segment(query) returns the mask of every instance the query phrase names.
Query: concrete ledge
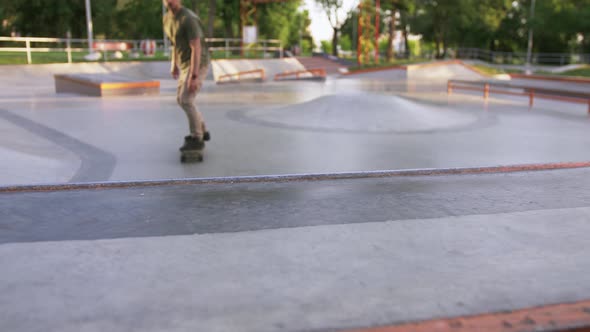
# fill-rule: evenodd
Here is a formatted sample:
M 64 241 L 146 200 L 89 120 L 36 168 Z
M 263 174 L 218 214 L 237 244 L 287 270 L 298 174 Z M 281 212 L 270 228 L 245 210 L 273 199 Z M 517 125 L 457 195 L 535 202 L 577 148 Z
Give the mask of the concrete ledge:
M 73 93 L 92 96 L 97 96 L 136 95 L 148 95 L 159 94 L 160 88 L 160 81 L 141 81 L 121 76 L 106 74 L 59 74 L 54 76 L 56 93 Z

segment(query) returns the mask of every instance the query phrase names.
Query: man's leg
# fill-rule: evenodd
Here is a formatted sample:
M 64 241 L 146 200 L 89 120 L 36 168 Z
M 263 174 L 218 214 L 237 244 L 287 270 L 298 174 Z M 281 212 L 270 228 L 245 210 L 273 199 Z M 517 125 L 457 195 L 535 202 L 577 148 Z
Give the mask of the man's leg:
M 208 73 L 209 68 L 209 64 L 199 69 L 199 80 L 197 88 L 195 94 L 198 94 L 200 91 Z M 206 129 L 204 118 L 202 114 L 199 110 L 197 105 L 195 104 L 197 116 L 201 125 L 201 132 L 202 132 L 204 136 L 202 137 L 206 140 L 210 140 L 210 135 Z
M 188 70 L 183 70 L 179 78 L 179 82 L 177 92 L 177 102 L 185 112 L 187 116 L 189 124 L 190 134 L 202 142 L 204 132 L 203 130 L 204 126 L 202 116 L 198 111 L 195 104 L 195 101 L 198 90 L 191 93 L 188 89 L 186 83 L 189 77 L 187 76 L 190 74 Z

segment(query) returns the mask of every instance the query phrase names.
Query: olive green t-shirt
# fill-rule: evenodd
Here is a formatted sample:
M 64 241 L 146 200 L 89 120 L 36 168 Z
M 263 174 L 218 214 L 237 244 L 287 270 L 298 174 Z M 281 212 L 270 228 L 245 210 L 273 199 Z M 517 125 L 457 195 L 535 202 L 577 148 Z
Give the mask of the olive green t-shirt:
M 178 64 L 182 70 L 190 67 L 191 51 L 189 41 L 200 37 L 201 51 L 200 67 L 202 68 L 209 64 L 209 55 L 200 19 L 194 12 L 184 7 L 182 7 L 176 15 L 169 11 L 163 18 L 164 29 L 174 48 L 177 58 Z

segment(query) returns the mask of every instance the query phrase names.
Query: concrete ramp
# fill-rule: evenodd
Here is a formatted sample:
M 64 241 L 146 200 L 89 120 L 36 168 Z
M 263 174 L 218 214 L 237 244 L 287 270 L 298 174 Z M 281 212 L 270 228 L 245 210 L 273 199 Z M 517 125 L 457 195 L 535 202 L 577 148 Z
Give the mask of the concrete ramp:
M 213 77 L 215 81 L 219 81 L 221 76 L 232 75 L 236 75 L 241 72 L 247 72 L 260 69 L 264 70 L 266 78 L 272 78 L 277 74 L 289 71 L 296 71 L 305 70 L 305 68 L 296 58 L 284 58 L 282 59 L 248 59 L 230 60 L 226 59 L 222 60 L 213 60 L 212 65 Z
M 401 81 L 399 80 L 437 82 L 446 81 L 450 79 L 462 79 L 477 80 L 489 78 L 488 76 L 480 73 L 474 68 L 467 65 L 460 61 L 439 61 L 401 66 L 395 66 L 387 68 L 370 68 L 352 72 L 343 77 L 367 80 L 388 81 Z
M 384 96 L 374 95 L 366 99 L 362 99 L 357 96 L 336 94 L 318 98 L 305 103 L 274 109 L 254 109 L 243 113 L 244 121 L 276 127 L 322 132 L 373 133 L 391 133 L 406 134 L 430 132 L 438 130 L 448 130 L 466 128 L 475 124 L 478 120 L 477 115 L 455 111 L 450 108 L 435 107 L 422 104 L 411 100 L 396 96 Z

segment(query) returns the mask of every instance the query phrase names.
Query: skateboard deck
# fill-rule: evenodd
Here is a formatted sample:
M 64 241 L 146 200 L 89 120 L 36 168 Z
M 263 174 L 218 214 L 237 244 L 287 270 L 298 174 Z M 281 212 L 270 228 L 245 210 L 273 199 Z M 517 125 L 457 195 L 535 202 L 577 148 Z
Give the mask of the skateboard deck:
M 181 156 L 180 160 L 182 163 L 193 162 L 202 162 L 204 158 L 203 157 L 203 149 L 193 149 L 189 150 L 181 151 Z

